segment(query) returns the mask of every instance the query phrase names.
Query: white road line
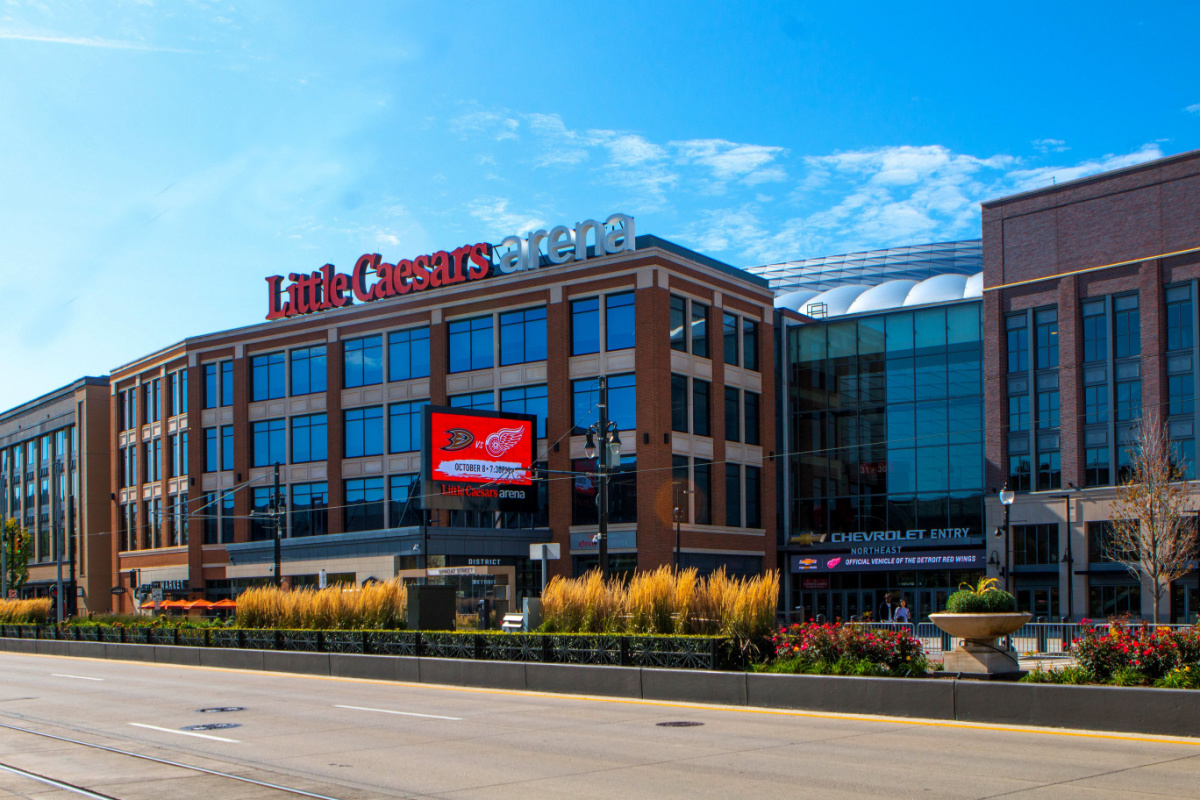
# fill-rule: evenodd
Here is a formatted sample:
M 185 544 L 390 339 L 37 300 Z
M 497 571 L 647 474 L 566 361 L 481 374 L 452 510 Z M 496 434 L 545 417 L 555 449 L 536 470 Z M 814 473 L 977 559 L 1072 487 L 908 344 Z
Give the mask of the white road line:
M 63 674 L 52 673 L 52 677 L 59 677 L 73 679 L 101 682 L 105 680 L 100 678 Z
M 457 721 L 461 721 L 462 718 L 448 716 L 434 715 L 383 709 L 342 705 L 336 705 L 333 707 L 352 710 L 356 710 L 417 717 Z
M 182 731 L 161 727 L 145 724 L 130 722 L 129 725 L 137 727 L 170 733 L 201 738 L 230 743 L 240 743 L 239 740 L 205 734 L 186 731 Z

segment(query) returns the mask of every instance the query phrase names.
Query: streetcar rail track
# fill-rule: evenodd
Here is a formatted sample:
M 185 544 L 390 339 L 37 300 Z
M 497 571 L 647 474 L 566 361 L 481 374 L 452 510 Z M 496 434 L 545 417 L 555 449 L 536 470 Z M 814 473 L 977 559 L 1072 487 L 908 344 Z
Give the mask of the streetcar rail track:
M 330 796 L 203 767 L 178 762 L 163 758 L 125 750 L 118 748 L 94 743 L 8 724 L 0 723 L 0 729 L 4 729 L 33 735 L 65 743 L 142 760 L 162 765 L 218 777 L 316 800 L 341 800 Z M 45 783 L 101 800 L 118 800 L 79 786 L 75 786 L 0 763 L 0 770 L 18 774 L 33 780 Z

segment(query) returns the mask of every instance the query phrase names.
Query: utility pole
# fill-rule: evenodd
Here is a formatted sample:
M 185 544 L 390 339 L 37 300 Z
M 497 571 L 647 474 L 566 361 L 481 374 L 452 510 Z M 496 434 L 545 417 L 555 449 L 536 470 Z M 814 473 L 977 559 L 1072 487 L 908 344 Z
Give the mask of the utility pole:
M 598 488 L 599 508 L 598 525 L 599 539 L 599 563 L 602 577 L 607 579 L 609 575 L 608 530 L 608 477 L 607 473 L 608 459 L 607 435 L 609 422 L 608 415 L 607 390 L 606 377 L 599 377 L 599 398 L 598 409 L 599 415 L 600 443 L 598 465 L 599 484 Z
M 64 612 L 62 526 L 60 517 L 61 509 L 61 500 L 59 496 L 59 479 L 62 472 L 62 465 L 59 459 L 60 454 L 55 453 L 55 458 L 51 466 L 51 522 L 54 532 L 55 555 L 56 565 L 56 582 L 55 586 L 56 596 L 56 622 L 60 625 L 64 620 Z
M 674 511 L 674 515 L 676 526 L 675 563 L 677 573 L 681 567 L 681 523 L 685 514 L 685 507 L 682 505 L 690 491 L 685 489 L 677 489 Z
M 0 522 L 0 601 L 8 598 L 7 549 L 7 509 L 10 496 L 8 486 L 9 477 L 7 467 L 7 462 L 4 462 L 4 471 L 0 471 Z
M 274 544 L 274 582 L 276 587 L 282 587 L 281 564 L 281 543 L 279 517 L 284 511 L 280 495 L 280 462 L 275 462 L 274 467 L 274 485 L 271 506 L 271 514 Z

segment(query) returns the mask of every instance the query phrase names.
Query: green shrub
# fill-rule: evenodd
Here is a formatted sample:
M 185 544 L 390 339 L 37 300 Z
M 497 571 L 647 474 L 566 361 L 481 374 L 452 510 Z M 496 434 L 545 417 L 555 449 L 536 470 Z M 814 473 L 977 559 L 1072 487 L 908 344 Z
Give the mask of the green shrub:
M 1020 682 L 1045 684 L 1046 683 L 1057 683 L 1056 676 L 1054 672 L 1046 670 L 1038 666 L 1028 672 L 1025 676 L 1020 679 Z
M 947 613 L 1010 613 L 1016 611 L 1016 600 L 1010 593 L 1000 590 L 990 590 L 980 593 L 970 589 L 962 589 L 951 595 L 947 602 L 946 609 Z
M 1186 666 L 1174 670 L 1152 683 L 1156 687 L 1161 688 L 1184 689 L 1195 689 L 1200 688 L 1200 676 Z
M 1132 686 L 1141 686 L 1147 683 L 1146 675 L 1141 671 L 1132 667 L 1123 667 L 1114 672 L 1109 682 L 1110 685 L 1127 687 Z
M 1094 682 L 1093 676 L 1083 667 L 1075 665 L 1071 665 L 1052 672 L 1055 678 L 1055 682 L 1062 684 L 1080 685 L 1087 684 Z

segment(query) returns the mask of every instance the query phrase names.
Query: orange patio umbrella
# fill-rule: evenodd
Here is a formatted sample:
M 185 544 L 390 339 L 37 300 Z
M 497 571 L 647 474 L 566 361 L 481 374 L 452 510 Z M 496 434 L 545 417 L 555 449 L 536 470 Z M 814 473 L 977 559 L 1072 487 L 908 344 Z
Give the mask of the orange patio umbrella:
M 208 608 L 215 609 L 234 609 L 238 606 L 235 601 L 228 599 L 222 599 L 211 604 Z
M 188 610 L 197 609 L 207 609 L 213 606 L 211 602 L 204 599 L 197 599 L 189 602 L 186 602 L 184 607 Z
M 160 604 L 160 608 L 176 608 L 180 609 L 187 608 L 189 604 L 187 600 L 169 600 Z

